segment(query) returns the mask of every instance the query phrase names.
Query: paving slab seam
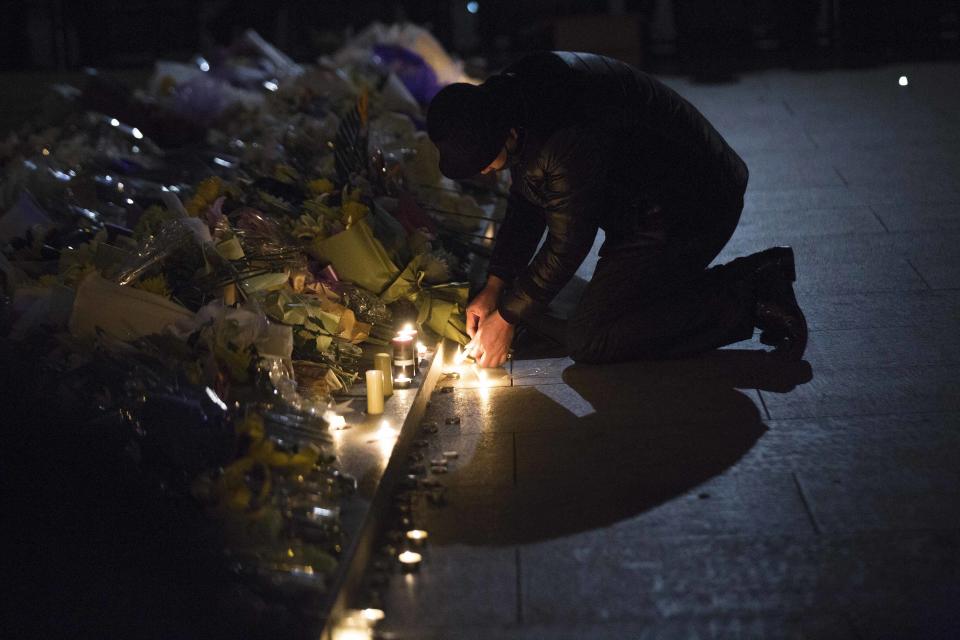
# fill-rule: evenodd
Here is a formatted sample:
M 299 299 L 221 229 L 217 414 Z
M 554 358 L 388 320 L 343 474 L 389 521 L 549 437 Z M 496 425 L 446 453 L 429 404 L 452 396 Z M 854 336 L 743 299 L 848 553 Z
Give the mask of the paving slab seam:
M 793 417 L 771 418 L 767 427 L 774 426 L 779 423 L 798 422 L 807 422 L 825 420 L 844 420 L 853 418 L 874 417 L 889 417 L 893 418 L 900 417 L 935 416 L 953 416 L 960 417 L 960 411 L 956 410 L 947 410 L 945 411 L 925 411 L 886 413 L 867 414 L 854 416 L 846 415 L 831 415 L 808 417 Z M 893 431 L 893 426 L 889 428 Z
M 881 226 L 882 226 L 886 233 L 890 233 L 890 230 L 882 218 L 875 209 L 873 205 L 867 203 L 867 207 L 876 219 Z
M 822 533 L 822 528 L 817 519 L 805 492 L 799 477 L 796 472 L 791 473 L 800 498 L 809 519 L 810 523 L 815 534 L 820 536 Z
M 772 416 L 769 420 L 773 423 L 791 421 L 807 421 L 843 419 L 855 418 L 912 416 L 925 415 L 957 415 L 957 410 L 946 410 L 944 411 L 913 411 L 891 412 L 865 413 L 824 414 L 781 417 Z
M 910 258 L 906 258 L 907 263 L 926 286 L 928 289 L 933 290 L 933 288 L 928 281 L 919 270 Z
M 760 389 L 756 388 L 758 389 L 754 389 L 759 399 L 765 414 L 767 420 L 771 420 L 771 415 L 763 396 L 760 392 Z

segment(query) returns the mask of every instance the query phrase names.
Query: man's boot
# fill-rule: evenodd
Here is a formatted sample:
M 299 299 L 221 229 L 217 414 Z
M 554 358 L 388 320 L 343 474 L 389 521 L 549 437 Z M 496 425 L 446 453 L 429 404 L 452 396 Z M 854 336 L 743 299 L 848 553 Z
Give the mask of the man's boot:
M 805 319 L 794 295 L 792 284 L 796 279 L 793 248 L 782 246 L 771 248 L 733 260 L 721 267 L 725 276 L 735 281 L 747 282 L 755 295 L 754 322 L 761 330 L 760 343 L 774 347 L 774 353 L 786 359 L 801 360 L 807 341 L 807 327 Z
M 761 330 L 760 342 L 769 346 L 773 346 L 775 354 L 787 360 L 796 361 L 802 359 L 808 339 L 808 330 L 804 315 L 797 302 L 792 284 L 796 279 L 793 251 L 788 247 L 777 247 L 759 253 L 767 255 L 753 275 L 757 301 L 755 307 L 756 324 Z

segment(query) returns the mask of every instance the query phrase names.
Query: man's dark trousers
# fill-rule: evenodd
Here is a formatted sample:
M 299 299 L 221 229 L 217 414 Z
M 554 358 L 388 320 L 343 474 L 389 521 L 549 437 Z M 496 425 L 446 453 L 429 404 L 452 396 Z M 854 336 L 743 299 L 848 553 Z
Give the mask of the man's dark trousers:
M 578 362 L 595 363 L 678 357 L 705 351 L 750 338 L 753 332 L 756 297 L 748 274 L 723 266 L 707 268 L 725 246 L 736 228 L 743 206 L 742 195 L 733 195 L 702 206 L 693 218 L 703 221 L 686 229 L 640 234 L 640 238 L 614 243 L 608 238 L 593 276 L 567 325 L 566 344 L 571 357 Z M 668 219 L 670 212 L 662 212 L 658 219 Z

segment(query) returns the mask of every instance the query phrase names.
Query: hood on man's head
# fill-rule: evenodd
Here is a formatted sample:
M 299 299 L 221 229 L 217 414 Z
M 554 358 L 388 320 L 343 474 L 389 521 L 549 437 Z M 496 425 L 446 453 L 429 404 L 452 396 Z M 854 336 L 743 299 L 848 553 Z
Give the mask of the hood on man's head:
M 454 83 L 441 90 L 430 102 L 427 113 L 427 133 L 440 152 L 440 171 L 449 178 L 458 179 L 470 177 L 479 173 L 497 157 L 507 138 L 510 128 L 509 115 L 503 100 L 494 87 L 498 82 L 488 82 L 478 86 L 465 83 Z

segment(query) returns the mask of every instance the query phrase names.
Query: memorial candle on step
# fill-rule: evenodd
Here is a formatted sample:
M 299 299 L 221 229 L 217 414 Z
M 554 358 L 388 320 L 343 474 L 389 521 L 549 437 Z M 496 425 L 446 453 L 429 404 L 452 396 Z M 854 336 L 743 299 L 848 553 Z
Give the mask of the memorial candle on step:
M 383 382 L 383 373 L 378 369 L 366 370 L 365 376 L 367 399 L 367 413 L 371 415 L 377 415 L 382 414 L 384 409 Z
M 383 394 L 386 398 L 392 396 L 394 387 L 390 353 L 375 353 L 374 360 L 375 368 L 381 371 L 383 375 Z
M 397 334 L 397 336 L 408 336 L 411 338 L 412 342 L 414 365 L 414 376 L 419 372 L 419 356 L 416 350 L 416 346 L 418 342 L 418 332 L 412 323 L 406 323 L 403 327 Z
M 416 374 L 416 356 L 414 350 L 414 336 L 406 333 L 400 333 L 392 340 L 393 352 L 393 364 L 396 377 L 402 377 L 413 378 Z

